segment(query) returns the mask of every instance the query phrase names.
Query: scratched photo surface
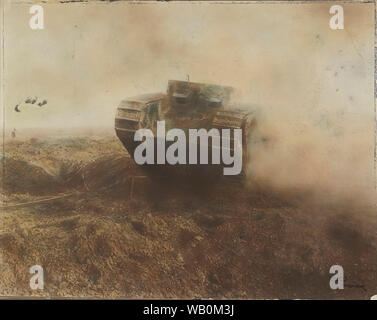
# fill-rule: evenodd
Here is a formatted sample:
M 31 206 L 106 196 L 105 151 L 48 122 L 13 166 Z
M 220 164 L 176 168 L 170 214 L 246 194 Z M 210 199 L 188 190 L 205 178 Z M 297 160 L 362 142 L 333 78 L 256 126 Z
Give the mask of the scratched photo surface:
M 187 298 L 270 299 L 274 298 L 327 299 L 368 299 L 377 293 L 377 224 L 375 178 L 374 37 L 375 32 L 374 3 L 336 3 L 344 8 L 344 29 L 332 30 L 329 25 L 332 2 L 294 3 L 217 3 L 157 2 L 141 3 L 113 2 L 43 3 L 43 29 L 31 29 L 29 8 L 37 1 L 21 2 L 3 1 L 2 130 L 0 249 L 0 295 L 4 297 Z M 127 98 L 152 93 L 166 94 L 170 80 L 234 87 L 233 102 L 246 107 L 255 122 L 245 145 L 248 161 L 242 182 L 221 176 L 208 182 L 205 175 L 194 179 L 154 179 L 138 165 L 117 136 L 114 126 L 118 105 Z M 332 289 L 330 267 L 342 266 L 344 273 L 344 289 Z M 34 266 L 43 267 L 43 288 L 32 289 L 30 269 Z M 179 113 L 168 119 L 180 128 Z

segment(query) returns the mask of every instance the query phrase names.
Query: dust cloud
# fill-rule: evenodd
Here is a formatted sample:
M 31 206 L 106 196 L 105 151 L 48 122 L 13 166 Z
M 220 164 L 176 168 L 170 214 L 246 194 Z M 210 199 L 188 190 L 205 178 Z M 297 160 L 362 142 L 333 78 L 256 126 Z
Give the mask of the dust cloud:
M 329 27 L 329 4 L 262 4 L 176 3 L 118 3 L 106 4 L 85 4 L 45 5 L 45 30 L 31 31 L 28 26 L 28 6 L 20 4 L 8 4 L 6 11 L 5 65 L 6 91 L 6 129 L 17 128 L 19 135 L 28 128 L 49 128 L 112 127 L 115 109 L 121 98 L 147 92 L 165 91 L 168 79 L 185 80 L 188 74 L 192 81 L 231 85 L 238 89 L 237 100 L 248 104 L 258 120 L 258 126 L 251 143 L 251 176 L 255 181 L 284 189 L 306 190 L 330 201 L 352 197 L 361 198 L 368 204 L 374 200 L 373 154 L 374 140 L 373 85 L 373 4 L 344 4 L 345 29 L 333 31 Z M 26 108 L 19 114 L 12 109 L 22 99 L 34 95 L 47 97 L 50 105 L 39 110 Z
M 237 4 L 233 3 L 128 3 L 124 2 L 45 4 L 45 29 L 37 31 L 28 28 L 29 4 L 15 4 L 7 1 L 5 15 L 5 98 L 6 134 L 5 157 L 0 166 L 3 207 L 1 218 L 0 253 L 2 272 L 0 291 L 2 296 L 125 298 L 288 299 L 368 299 L 375 294 L 377 269 L 376 257 L 377 227 L 373 168 L 374 134 L 373 68 L 374 4 L 344 4 L 345 30 L 329 29 L 330 2 L 294 4 L 290 3 Z M 246 104 L 254 112 L 257 124 L 250 139 L 250 188 L 226 182 L 200 189 L 188 184 L 185 189 L 141 179 L 134 184 L 130 178 L 142 174 L 115 135 L 113 126 L 116 106 L 124 97 L 150 92 L 164 92 L 169 79 L 185 80 L 188 74 L 191 81 L 229 85 L 236 88 L 235 104 Z M 44 291 L 30 290 L 28 267 L 36 264 L 43 266 L 47 281 Z M 342 265 L 346 273 L 345 290 L 329 289 L 329 267 Z M 13 107 L 23 99 L 36 96 L 49 101 L 42 107 L 22 106 L 17 113 Z M 14 127 L 18 137 L 10 138 Z

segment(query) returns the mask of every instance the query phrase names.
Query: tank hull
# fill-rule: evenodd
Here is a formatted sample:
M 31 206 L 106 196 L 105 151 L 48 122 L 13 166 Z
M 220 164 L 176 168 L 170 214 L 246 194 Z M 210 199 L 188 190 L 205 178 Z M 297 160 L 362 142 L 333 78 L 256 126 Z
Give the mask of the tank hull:
M 190 83 L 179 81 L 169 81 L 167 94 L 151 94 L 125 99 L 119 104 L 115 124 L 115 130 L 118 137 L 130 155 L 134 158 L 135 149 L 141 142 L 135 140 L 135 132 L 139 129 L 148 129 L 154 133 L 154 159 L 153 164 L 138 164 L 152 178 L 165 179 L 174 182 L 182 182 L 193 181 L 201 183 L 212 182 L 222 177 L 229 177 L 243 181 L 248 164 L 248 138 L 250 130 L 254 123 L 254 119 L 250 115 L 250 111 L 240 110 L 226 106 L 229 102 L 232 88 L 206 84 Z M 189 164 L 190 144 L 188 138 L 186 142 L 186 163 L 170 164 L 166 162 L 162 164 L 156 164 L 158 140 L 157 125 L 158 121 L 164 121 L 167 125 L 166 131 L 175 128 L 182 129 L 186 133 L 191 129 L 207 129 L 205 130 L 217 129 L 221 136 L 222 129 L 242 129 L 242 169 L 236 177 L 224 176 L 224 168 L 232 166 L 222 163 L 222 156 L 219 164 L 214 164 L 212 160 L 212 140 L 208 139 L 207 144 L 195 143 L 198 157 L 197 164 Z M 199 155 L 204 149 L 208 149 L 208 164 L 200 161 Z M 230 154 L 234 156 L 234 140 L 227 144 Z M 164 136 L 165 151 L 173 142 L 166 141 Z M 224 148 L 222 136 L 220 146 Z
M 156 179 L 169 179 L 170 181 L 179 180 L 185 181 L 190 180 L 200 181 L 201 180 L 211 181 L 219 178 L 223 173 L 224 164 L 212 164 L 212 143 L 204 144 L 204 148 L 207 148 L 208 152 L 208 164 L 189 164 L 189 159 L 190 145 L 187 143 L 186 150 L 186 164 L 169 164 L 166 160 L 164 164 L 156 164 L 157 154 L 157 147 L 154 148 L 154 164 L 138 164 L 145 172 L 148 175 Z M 117 129 L 116 133 L 119 139 L 130 155 L 134 158 L 135 149 L 141 143 L 134 140 L 135 132 L 121 130 Z M 173 142 L 165 141 L 165 149 L 168 149 Z M 157 146 L 159 138 L 154 137 L 154 146 Z M 198 148 L 198 156 L 200 153 L 200 144 L 194 146 Z

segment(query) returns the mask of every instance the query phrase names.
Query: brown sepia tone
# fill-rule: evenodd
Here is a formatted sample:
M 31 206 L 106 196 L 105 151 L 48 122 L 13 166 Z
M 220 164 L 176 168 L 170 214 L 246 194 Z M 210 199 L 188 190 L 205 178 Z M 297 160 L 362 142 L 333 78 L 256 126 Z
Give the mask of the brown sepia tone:
M 344 4 L 345 30 L 329 29 L 329 3 L 305 4 L 138 3 L 110 3 L 45 4 L 45 30 L 34 31 L 29 28 L 29 5 L 7 3 L 4 13 L 5 156 L 1 171 L 3 202 L 0 237 L 2 277 L 0 281 L 1 295 L 8 296 L 167 298 L 368 298 L 376 292 L 376 232 L 374 157 L 374 17 L 373 4 Z M 217 184 L 205 189 L 189 184 L 184 188 L 156 184 L 147 178 L 131 178 L 143 175 L 116 137 L 113 126 L 117 106 L 124 97 L 166 90 L 168 79 L 185 80 L 188 76 L 194 81 L 236 87 L 237 100 L 250 106 L 257 115 L 257 130 L 249 146 L 250 172 L 246 185 Z M 30 290 L 28 268 L 37 263 L 45 268 L 45 290 Z M 345 270 L 345 290 L 334 291 L 329 288 L 330 266 L 340 264 Z M 18 113 L 14 109 L 19 102 L 34 96 L 48 101 L 43 107 L 21 106 Z

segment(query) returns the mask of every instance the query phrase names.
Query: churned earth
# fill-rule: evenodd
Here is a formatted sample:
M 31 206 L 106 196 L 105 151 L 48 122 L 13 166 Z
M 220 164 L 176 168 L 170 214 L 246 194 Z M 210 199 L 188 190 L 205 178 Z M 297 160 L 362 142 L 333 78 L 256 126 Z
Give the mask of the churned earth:
M 127 298 L 283 298 L 368 299 L 377 292 L 377 222 L 375 209 L 350 201 L 329 205 L 308 200 L 307 195 L 290 190 L 278 192 L 262 182 L 250 181 L 249 186 L 222 182 L 215 186 L 190 185 L 177 187 L 150 181 L 134 163 L 118 140 L 111 135 L 103 137 L 53 137 L 14 139 L 7 141 L 1 171 L 3 206 L 1 212 L 0 238 L 1 260 L 0 295 L 8 296 Z M 45 290 L 31 291 L 29 267 L 40 264 L 44 269 Z M 344 290 L 331 290 L 329 284 L 332 275 L 329 271 L 332 265 L 342 265 L 345 275 Z M 131 176 L 137 176 L 131 195 Z

